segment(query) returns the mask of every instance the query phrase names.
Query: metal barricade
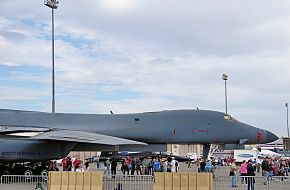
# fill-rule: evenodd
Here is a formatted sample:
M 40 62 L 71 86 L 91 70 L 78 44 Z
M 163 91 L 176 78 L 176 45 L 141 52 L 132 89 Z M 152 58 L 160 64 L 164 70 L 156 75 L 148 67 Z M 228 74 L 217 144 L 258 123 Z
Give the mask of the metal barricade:
M 214 190 L 225 190 L 229 189 L 242 190 L 246 190 L 249 183 L 253 185 L 255 190 L 290 190 L 290 176 L 276 176 L 268 178 L 255 176 L 236 176 L 236 183 L 237 187 L 232 188 L 232 176 L 216 176 L 213 182 Z M 115 175 L 117 176 L 109 175 L 105 175 L 103 178 L 103 190 L 124 190 L 122 189 L 131 190 L 153 190 L 154 178 L 150 175 Z M 13 175 L 2 175 L 1 178 L 0 190 L 48 190 L 47 183 L 47 177 L 43 176 L 35 176 Z M 254 182 L 253 184 L 250 182 Z
M 263 177 L 253 176 L 234 176 L 237 178 L 235 178 L 231 176 L 216 176 L 213 182 L 214 184 L 215 190 L 224 190 L 231 189 L 242 190 L 247 189 L 248 185 L 253 186 L 255 190 L 264 190 L 268 189 L 267 178 Z M 236 183 L 232 183 L 234 179 L 235 181 L 236 179 Z M 237 187 L 232 187 L 233 185 Z M 283 190 L 285 189 L 280 189 Z
M 124 190 L 122 189 L 131 190 L 153 190 L 153 188 L 154 178 L 150 175 L 106 175 L 104 176 L 103 185 L 103 190 Z
M 267 185 L 269 190 L 274 190 L 278 189 L 285 190 L 290 189 L 290 177 L 288 176 L 273 176 L 272 178 L 271 176 L 267 182 Z
M 16 175 L 2 175 L 1 178 L 1 182 L 0 189 L 3 190 L 47 190 L 47 177 L 45 176 L 34 176 Z

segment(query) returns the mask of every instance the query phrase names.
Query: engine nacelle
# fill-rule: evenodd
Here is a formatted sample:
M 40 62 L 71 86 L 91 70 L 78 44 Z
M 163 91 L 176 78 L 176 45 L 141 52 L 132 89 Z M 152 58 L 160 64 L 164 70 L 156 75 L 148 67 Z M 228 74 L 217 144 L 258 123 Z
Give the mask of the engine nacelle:
M 0 139 L 0 162 L 4 163 L 19 162 L 23 161 L 24 162 L 42 161 L 60 158 L 64 157 L 72 150 L 76 143 L 71 143 L 54 141 L 48 142 L 50 141 L 45 141 L 25 139 L 14 139 L 8 138 L 6 139 Z

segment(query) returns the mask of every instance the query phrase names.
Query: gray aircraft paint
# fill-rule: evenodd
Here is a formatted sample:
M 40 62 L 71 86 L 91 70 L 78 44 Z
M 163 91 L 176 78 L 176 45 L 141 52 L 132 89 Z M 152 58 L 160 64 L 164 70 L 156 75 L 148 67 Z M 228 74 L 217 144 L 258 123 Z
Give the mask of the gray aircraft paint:
M 36 112 L 12 110 L 0 110 L 0 126 L 15 127 L 45 128 L 51 130 L 66 130 L 83 131 L 128 139 L 143 142 L 150 144 L 178 143 L 183 144 L 192 144 L 196 143 L 201 144 L 232 143 L 239 144 L 240 140 L 248 139 L 245 144 L 267 143 L 276 140 L 277 136 L 270 132 L 232 119 L 225 120 L 225 113 L 206 110 L 178 110 L 142 113 L 130 114 L 81 114 L 53 113 Z M 45 141 L 41 140 L 50 144 L 53 140 Z M 258 138 L 258 135 L 262 135 L 262 138 Z M 78 145 L 78 150 L 82 149 Z
M 51 142 L 35 140 L 24 139 L 6 138 L 0 140 L 0 161 L 3 162 L 12 162 L 17 160 L 18 161 L 24 161 L 51 160 L 57 158 L 61 158 L 67 155 L 72 149 L 75 145 L 75 143 L 59 142 L 55 141 Z

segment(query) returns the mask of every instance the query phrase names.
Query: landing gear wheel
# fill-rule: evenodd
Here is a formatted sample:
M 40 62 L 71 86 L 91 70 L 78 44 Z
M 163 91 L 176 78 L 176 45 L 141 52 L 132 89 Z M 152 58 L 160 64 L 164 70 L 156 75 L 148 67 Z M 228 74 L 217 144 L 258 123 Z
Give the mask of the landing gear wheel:
M 48 170 L 42 170 L 41 172 L 41 176 L 46 180 L 48 179 Z
M 10 175 L 10 171 L 8 170 L 4 170 L 3 173 L 3 175 Z
M 30 179 L 32 177 L 33 173 L 31 170 L 27 169 L 24 171 L 24 177 L 25 175 L 26 179 Z

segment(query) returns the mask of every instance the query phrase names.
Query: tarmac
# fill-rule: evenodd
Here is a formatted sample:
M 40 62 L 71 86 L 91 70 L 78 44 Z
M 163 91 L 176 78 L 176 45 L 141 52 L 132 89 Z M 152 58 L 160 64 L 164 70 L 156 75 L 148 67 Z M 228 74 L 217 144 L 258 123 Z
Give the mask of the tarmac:
M 216 169 L 215 173 L 214 174 L 213 184 L 214 190 L 225 190 L 229 189 L 240 190 L 247 190 L 247 184 L 242 184 L 241 178 L 238 175 L 237 180 L 237 187 L 232 188 L 231 185 L 231 178 L 229 175 L 230 166 L 224 166 L 219 169 Z M 290 180 L 286 179 L 286 180 L 281 181 L 281 178 L 274 178 L 268 181 L 263 177 L 262 176 L 261 172 L 257 173 L 256 174 L 255 179 L 256 183 L 254 184 L 255 186 L 255 190 L 290 190 Z M 12 179 L 12 183 L 2 185 L 0 188 L 2 190 L 34 190 L 37 188 L 36 187 L 35 183 L 29 183 L 32 181 L 27 178 L 29 180 L 26 180 L 22 183 L 17 183 L 17 181 L 13 181 Z M 188 165 L 184 163 L 180 163 L 179 172 L 197 172 L 197 166 L 195 165 L 191 165 L 191 168 L 188 168 Z M 90 164 L 90 170 L 93 171 L 97 170 L 96 164 L 92 164 L 91 166 Z M 120 170 L 120 165 L 118 165 L 117 175 L 122 175 L 122 172 Z M 45 183 L 41 185 L 43 189 L 37 189 L 38 190 L 47 190 L 46 184 Z M 103 166 L 101 170 L 103 170 L 104 172 L 105 168 Z M 104 187 L 104 190 L 112 190 L 110 189 L 105 189 Z M 149 190 L 153 189 L 152 188 L 148 188 L 148 190 Z M 142 188 L 143 190 L 147 190 L 147 189 Z M 133 182 L 131 183 L 135 183 L 137 182 Z M 139 189 L 135 189 L 133 190 L 137 190 Z
M 237 180 L 237 187 L 232 188 L 231 185 L 231 177 L 229 176 L 230 166 L 223 166 L 221 167 L 216 169 L 213 175 L 214 176 L 213 180 L 213 184 L 214 190 L 246 190 L 248 189 L 248 185 L 244 182 L 244 184 L 242 184 L 242 180 L 238 173 Z M 262 176 L 262 172 L 260 171 L 261 172 L 256 172 L 255 178 L 254 189 L 257 190 L 290 190 L 290 178 L 288 177 L 286 178 L 281 181 L 282 177 L 272 178 L 268 182 L 266 178 Z M 198 172 L 198 168 L 196 164 L 191 164 L 190 168 L 189 169 L 188 164 L 184 163 L 179 163 L 179 171 L 177 172 Z M 122 172 L 120 171 L 120 167 L 118 164 L 118 168 L 117 175 L 122 175 Z M 105 170 L 104 166 L 101 170 Z M 239 170 L 240 169 L 238 165 L 238 172 Z

